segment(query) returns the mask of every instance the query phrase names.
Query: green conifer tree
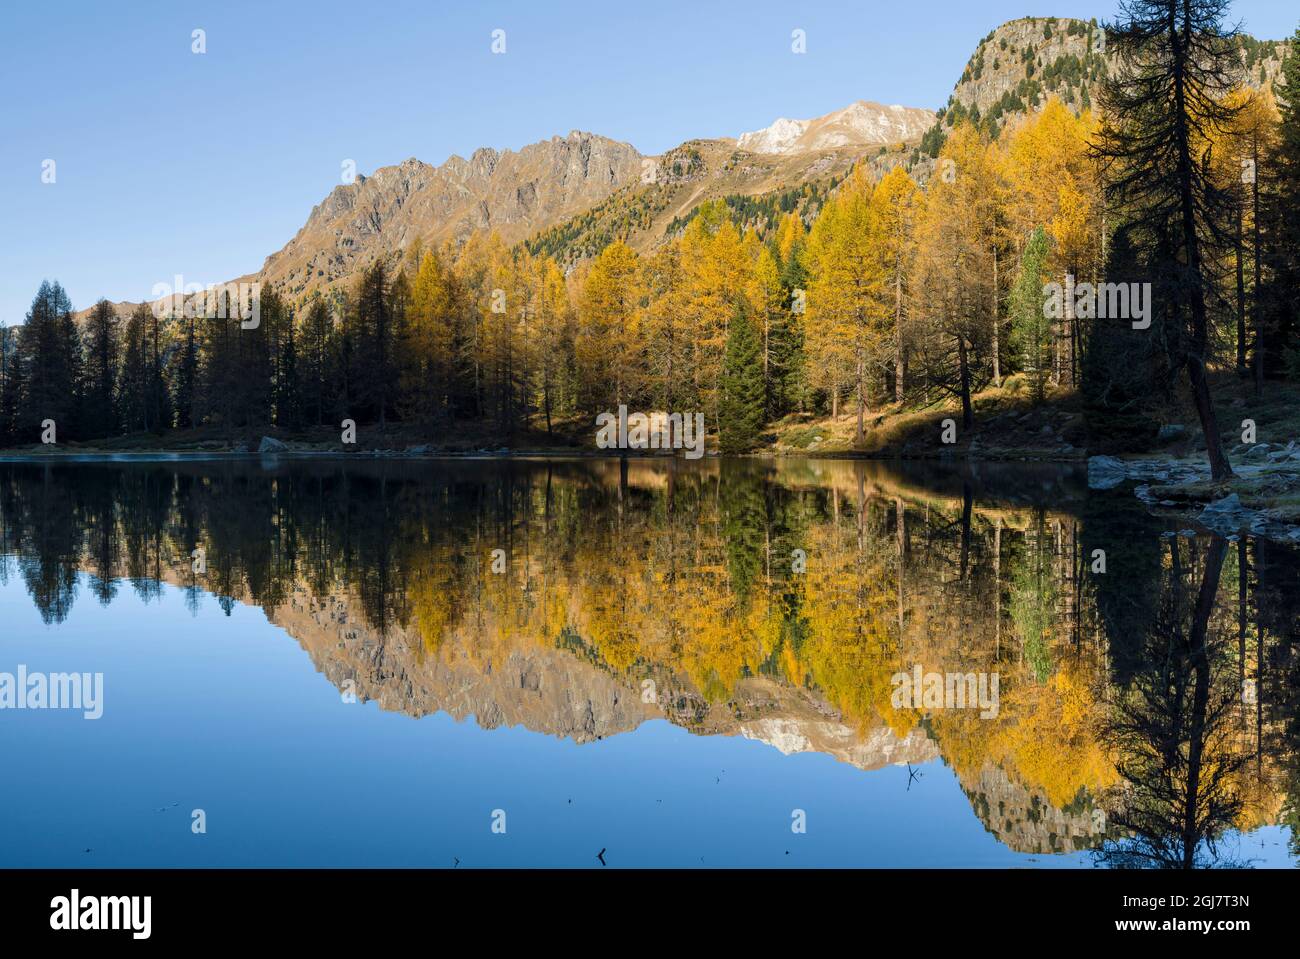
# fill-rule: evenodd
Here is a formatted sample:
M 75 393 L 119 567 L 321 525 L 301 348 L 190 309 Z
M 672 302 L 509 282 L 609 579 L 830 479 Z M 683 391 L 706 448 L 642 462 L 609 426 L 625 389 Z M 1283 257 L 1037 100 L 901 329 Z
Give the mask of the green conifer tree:
M 724 356 L 722 383 L 722 396 L 719 408 L 719 422 L 721 449 L 728 454 L 751 451 L 757 443 L 764 420 L 764 389 L 760 337 L 746 310 L 738 306 L 730 325 Z

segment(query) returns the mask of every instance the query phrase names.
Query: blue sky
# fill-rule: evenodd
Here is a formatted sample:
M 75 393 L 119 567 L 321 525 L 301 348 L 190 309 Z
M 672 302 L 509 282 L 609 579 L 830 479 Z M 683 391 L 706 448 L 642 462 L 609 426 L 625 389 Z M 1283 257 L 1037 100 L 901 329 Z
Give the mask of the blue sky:
M 341 163 L 351 158 L 363 174 L 413 155 L 433 164 L 484 145 L 511 149 L 577 128 L 630 142 L 644 153 L 657 153 L 692 137 L 730 135 L 767 125 L 777 116 L 810 117 L 862 99 L 935 108 L 943 104 L 978 40 L 1003 21 L 1026 15 L 1110 18 L 1117 0 L 986 0 L 982 4 L 942 0 L 900 6 L 875 2 L 563 2 L 263 2 L 6 3 L 0 18 L 0 153 L 2 232 L 0 255 L 0 324 L 20 323 L 42 278 L 61 280 L 79 309 L 99 298 L 140 299 L 179 272 L 190 282 L 218 282 L 252 271 L 296 233 L 315 204 L 340 182 Z M 1300 19 L 1292 0 L 1238 0 L 1232 11 L 1257 38 L 1290 36 Z M 790 53 L 790 33 L 795 27 L 807 31 L 807 54 Z M 506 55 L 491 54 L 491 32 L 506 30 Z M 191 32 L 206 30 L 207 53 L 191 53 Z M 42 162 L 56 161 L 56 183 L 41 183 Z

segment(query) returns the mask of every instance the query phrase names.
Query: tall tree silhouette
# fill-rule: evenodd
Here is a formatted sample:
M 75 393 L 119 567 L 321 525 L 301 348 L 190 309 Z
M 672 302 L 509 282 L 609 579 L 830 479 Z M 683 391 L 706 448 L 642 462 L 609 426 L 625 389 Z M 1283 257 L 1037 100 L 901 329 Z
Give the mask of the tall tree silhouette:
M 1229 129 L 1236 111 L 1223 100 L 1241 72 L 1236 29 L 1224 26 L 1228 0 L 1128 0 L 1121 5 L 1122 21 L 1106 26 L 1117 66 L 1101 89 L 1105 120 L 1093 149 L 1103 164 L 1108 199 L 1130 226 L 1130 240 L 1144 250 L 1167 249 L 1171 301 L 1168 305 L 1183 335 L 1169 340 L 1177 366 L 1186 368 L 1215 480 L 1233 475 L 1218 427 L 1207 375 L 1210 356 L 1208 299 L 1214 294 L 1210 269 L 1215 250 L 1230 244 L 1231 203 L 1227 194 L 1214 184 L 1206 145 Z
M 71 438 L 77 434 L 80 425 L 75 421 L 81 407 L 79 402 L 81 363 L 79 339 L 71 316 L 71 303 L 60 284 L 43 282 L 33 302 L 20 336 L 19 363 L 23 366 L 24 394 L 20 405 L 18 427 L 21 438 L 34 442 L 39 438 L 42 422 L 47 419 L 55 420 L 59 438 Z
M 119 427 L 116 385 L 120 348 L 116 314 L 111 303 L 101 298 L 91 310 L 86 329 L 85 377 L 86 389 L 86 421 L 82 426 L 88 437 L 103 437 L 117 433 Z

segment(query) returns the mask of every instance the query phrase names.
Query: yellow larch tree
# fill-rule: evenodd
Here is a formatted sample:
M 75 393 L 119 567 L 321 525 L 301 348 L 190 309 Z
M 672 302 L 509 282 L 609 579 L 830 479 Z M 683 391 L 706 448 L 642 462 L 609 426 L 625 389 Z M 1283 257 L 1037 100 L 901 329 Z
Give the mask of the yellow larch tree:
M 636 253 L 623 241 L 616 241 L 605 248 L 595 260 L 585 278 L 580 295 L 579 324 L 575 341 L 575 351 L 585 408 L 589 413 L 613 409 L 629 400 L 637 384 L 639 328 L 641 308 L 641 263 Z
M 872 206 L 875 212 L 875 228 L 874 237 L 883 277 L 880 293 L 885 302 L 893 337 L 893 364 L 894 398 L 897 403 L 903 403 L 906 372 L 906 302 L 914 261 L 914 238 L 916 223 L 924 197 L 913 180 L 901 166 L 895 166 L 878 182 L 872 197 Z
M 879 302 L 879 289 L 883 282 L 880 258 L 873 244 L 874 223 L 871 202 L 872 187 L 859 165 L 823 207 L 809 235 L 805 256 L 810 278 L 805 328 L 809 352 L 813 359 L 811 374 L 815 384 L 830 393 L 833 417 L 838 415 L 838 400 L 845 387 L 855 386 L 858 410 L 857 433 L 859 443 L 864 440 L 868 377 L 871 365 L 879 360 L 884 333 L 875 304 Z

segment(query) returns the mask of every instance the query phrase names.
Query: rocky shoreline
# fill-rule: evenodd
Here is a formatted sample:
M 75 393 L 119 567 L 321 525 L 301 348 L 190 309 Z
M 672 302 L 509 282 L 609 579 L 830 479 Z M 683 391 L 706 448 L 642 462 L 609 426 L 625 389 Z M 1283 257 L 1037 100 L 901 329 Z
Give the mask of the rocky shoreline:
M 1207 460 L 1202 457 L 1140 457 L 1123 459 L 1112 456 L 1095 456 L 1088 458 L 1088 485 L 1091 490 L 1108 490 L 1131 484 L 1132 492 L 1156 515 L 1192 525 L 1193 530 L 1181 529 L 1176 533 L 1207 531 L 1235 540 L 1246 534 L 1300 547 L 1300 447 L 1293 440 L 1285 446 L 1267 443 L 1238 446 L 1230 452 L 1235 476 L 1223 481 L 1213 481 Z

